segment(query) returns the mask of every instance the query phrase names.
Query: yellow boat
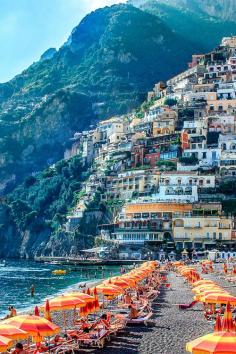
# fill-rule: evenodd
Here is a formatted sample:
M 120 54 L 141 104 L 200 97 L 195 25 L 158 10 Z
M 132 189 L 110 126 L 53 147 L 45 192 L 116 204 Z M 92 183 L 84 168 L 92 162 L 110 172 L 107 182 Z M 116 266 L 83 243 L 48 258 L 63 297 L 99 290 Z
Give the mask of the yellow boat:
M 52 274 L 55 275 L 65 275 L 67 273 L 66 270 L 59 269 L 57 270 L 52 271 Z

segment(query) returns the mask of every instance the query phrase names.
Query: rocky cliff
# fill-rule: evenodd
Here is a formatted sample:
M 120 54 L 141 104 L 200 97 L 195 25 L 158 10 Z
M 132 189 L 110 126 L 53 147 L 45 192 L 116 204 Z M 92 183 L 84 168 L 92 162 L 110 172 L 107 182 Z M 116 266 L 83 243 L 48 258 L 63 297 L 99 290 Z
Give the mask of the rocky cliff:
M 52 168 L 45 170 L 40 174 L 35 177 L 29 177 L 11 193 L 5 198 L 1 200 L 0 207 L 0 258 L 12 257 L 30 258 L 41 255 L 54 256 L 72 255 L 80 249 L 91 247 L 94 243 L 94 236 L 98 233 L 97 226 L 104 217 L 104 208 L 97 202 L 95 207 L 89 209 L 85 214 L 78 229 L 68 232 L 64 226 L 67 220 L 66 216 L 77 202 L 80 194 L 82 183 L 88 176 L 88 171 L 81 163 L 80 157 L 78 156 L 66 161 L 60 161 Z

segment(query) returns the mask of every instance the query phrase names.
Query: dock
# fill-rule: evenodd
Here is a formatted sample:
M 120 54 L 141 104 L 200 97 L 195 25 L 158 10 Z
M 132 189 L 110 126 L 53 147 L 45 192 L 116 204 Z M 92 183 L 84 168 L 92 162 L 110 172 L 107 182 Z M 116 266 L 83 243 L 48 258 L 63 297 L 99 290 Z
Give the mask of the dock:
M 75 257 L 46 257 L 42 256 L 40 257 L 36 257 L 33 259 L 37 262 L 44 263 L 54 263 L 60 265 L 87 266 L 116 266 L 127 265 L 140 264 L 144 262 L 144 260 L 139 260 L 127 259 L 123 260 L 117 259 L 114 260 L 110 259 L 79 259 Z

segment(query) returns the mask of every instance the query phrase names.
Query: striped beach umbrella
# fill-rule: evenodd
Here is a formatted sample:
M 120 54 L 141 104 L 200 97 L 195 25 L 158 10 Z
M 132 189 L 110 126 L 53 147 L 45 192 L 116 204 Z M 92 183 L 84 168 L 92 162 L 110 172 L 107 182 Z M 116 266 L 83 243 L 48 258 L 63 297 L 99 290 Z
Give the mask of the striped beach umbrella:
M 34 313 L 35 316 L 40 316 L 39 310 L 38 306 L 35 306 Z
M 9 338 L 5 337 L 1 335 L 0 336 L 0 352 L 6 352 L 8 348 L 10 348 L 13 344 L 13 340 Z
M 42 337 L 49 336 L 51 336 L 55 334 L 60 332 L 60 328 L 51 322 L 44 318 L 38 316 L 30 315 L 20 315 L 8 319 L 3 322 L 4 323 L 10 324 L 26 332 L 33 337 L 36 341 L 40 341 Z
M 131 286 L 127 280 L 117 277 L 118 278 L 114 278 L 104 281 L 103 284 L 107 285 L 107 284 L 111 285 L 113 284 L 119 287 L 126 289 L 131 287 Z
M 235 354 L 236 352 L 236 333 L 230 332 L 215 332 L 213 333 L 212 333 L 196 339 L 186 344 L 186 350 L 191 353 L 196 354 Z
M 236 297 L 232 296 L 229 294 L 219 294 L 213 295 L 215 294 L 210 294 L 206 296 L 205 297 L 205 302 L 210 304 L 211 303 L 225 304 L 230 303 L 232 305 L 236 305 Z
M 93 302 L 95 300 L 94 296 L 84 293 L 80 292 L 72 292 L 67 294 L 64 296 L 75 297 L 87 303 Z
M 71 310 L 77 307 L 81 307 L 85 305 L 86 304 L 85 301 L 82 300 L 74 296 L 61 295 L 50 300 L 49 301 L 50 311 L 56 311 Z
M 123 289 L 117 286 L 113 285 L 107 285 L 101 284 L 97 286 L 96 285 L 96 289 L 98 293 L 102 293 L 104 295 L 112 296 L 116 296 L 121 294 L 123 293 Z
M 217 314 L 216 319 L 215 325 L 214 328 L 214 332 L 218 332 L 222 331 L 221 318 L 219 314 Z
M 199 298 L 199 301 L 205 302 L 205 298 L 210 295 L 214 295 L 215 296 L 220 295 L 218 296 L 225 295 L 230 295 L 229 293 L 221 289 L 211 289 L 213 290 L 209 290 L 196 294 Z
M 212 284 L 216 284 L 214 281 L 205 279 L 200 279 L 202 280 L 199 280 L 193 283 L 192 286 L 195 287 L 200 286 L 198 285 Z
M 26 332 L 12 325 L 5 323 L 0 323 L 0 336 L 2 336 L 15 340 L 21 340 L 26 339 L 30 336 Z
M 235 331 L 235 326 L 233 321 L 232 314 L 231 310 L 230 303 L 227 303 L 226 307 L 222 321 L 222 330 L 225 331 Z
M 53 320 L 51 319 L 50 308 L 49 301 L 47 298 L 45 305 L 44 314 L 44 318 L 45 318 L 49 321 Z
M 77 298 L 85 302 L 85 305 L 82 307 L 80 307 L 80 313 L 86 312 L 91 313 L 97 310 L 98 308 L 95 297 L 85 293 L 81 292 L 73 292 L 66 295 L 68 296 L 72 296 Z M 84 309 L 82 308 L 85 307 Z

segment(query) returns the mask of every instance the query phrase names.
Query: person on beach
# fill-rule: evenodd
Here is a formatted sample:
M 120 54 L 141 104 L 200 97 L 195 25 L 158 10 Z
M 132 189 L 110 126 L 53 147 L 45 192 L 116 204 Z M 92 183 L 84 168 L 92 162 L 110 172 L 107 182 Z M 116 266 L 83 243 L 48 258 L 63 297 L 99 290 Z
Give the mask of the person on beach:
M 130 294 L 129 293 L 125 293 L 124 298 L 124 303 L 127 304 L 131 304 L 132 299 Z
M 130 312 L 129 315 L 130 319 L 137 319 L 139 317 L 139 313 L 138 310 L 133 306 L 135 305 L 130 304 L 128 308 L 129 308 Z
M 35 287 L 32 283 L 30 290 L 31 293 L 31 297 L 34 297 L 35 293 Z
M 13 352 L 11 353 L 14 354 L 26 354 L 26 352 L 23 347 L 22 343 L 17 343 L 15 346 L 15 348 Z
M 109 329 L 110 328 L 110 324 L 107 314 L 103 314 L 101 317 L 101 320 L 99 321 L 101 325 L 102 324 L 103 325 L 105 329 Z
M 17 315 L 16 308 L 15 310 L 14 306 L 9 306 L 8 309 L 9 312 L 8 315 L 7 315 L 2 319 L 6 319 L 11 318 Z

